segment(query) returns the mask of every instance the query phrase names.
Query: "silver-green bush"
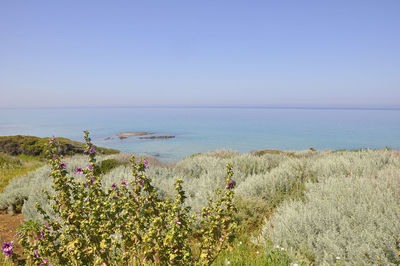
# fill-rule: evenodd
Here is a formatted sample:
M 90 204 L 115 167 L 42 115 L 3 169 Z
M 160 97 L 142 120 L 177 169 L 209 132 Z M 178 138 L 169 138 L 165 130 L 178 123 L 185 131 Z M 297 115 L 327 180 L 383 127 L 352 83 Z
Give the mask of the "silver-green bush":
M 221 150 L 188 157 L 171 166 L 163 166 L 155 160 L 150 160 L 149 167 L 146 172 L 161 195 L 174 195 L 174 180 L 181 177 L 184 181 L 183 185 L 187 198 L 186 203 L 196 212 L 204 205 L 217 187 L 223 185 L 220 179 L 228 162 L 233 164 L 237 185 L 236 192 L 242 199 L 251 199 L 263 203 L 274 201 L 272 205 L 278 207 L 270 220 L 266 221 L 258 240 L 265 245 L 270 244 L 279 245 L 292 250 L 292 254 L 299 253 L 320 264 L 334 264 L 339 256 L 344 264 L 369 264 L 378 263 L 378 256 L 382 263 L 394 262 L 395 241 L 400 235 L 400 222 L 397 217 L 400 213 L 400 157 L 397 151 L 376 151 L 366 150 L 354 152 L 313 152 L 267 153 L 261 156 L 242 154 L 227 150 Z M 41 192 L 43 188 L 52 192 L 47 165 L 21 178 L 13 179 L 0 196 L 0 209 L 9 208 L 10 212 L 20 203 L 24 201 L 22 211 L 26 219 L 41 220 L 33 205 L 38 201 L 47 211 L 46 199 Z M 126 166 L 119 166 L 104 175 L 102 186 L 107 189 L 114 183 L 119 183 L 121 178 L 131 176 L 131 169 Z M 68 168 L 85 167 L 85 157 L 75 156 L 69 161 Z M 119 161 L 128 161 L 127 155 L 121 154 L 112 156 Z
M 0 210 L 7 209 L 8 213 L 13 214 L 16 208 L 22 207 L 22 212 L 26 220 L 42 221 L 42 219 L 34 207 L 37 201 L 43 208 L 50 211 L 50 207 L 45 196 L 41 191 L 45 190 L 53 194 L 52 182 L 49 177 L 50 171 L 50 167 L 46 165 L 24 176 L 12 179 L 0 195 Z M 85 167 L 87 161 L 86 156 L 81 155 L 77 155 L 65 160 L 67 163 L 67 170 L 71 172 L 78 167 Z M 101 161 L 109 158 L 113 158 L 117 155 L 110 155 L 108 156 L 99 156 L 98 161 Z M 74 173 L 73 177 L 78 178 L 83 178 L 79 175 Z
M 394 256 L 396 241 L 400 233 L 400 224 L 398 216 L 400 212 L 400 158 L 392 153 L 388 152 L 381 152 L 365 151 L 356 153 L 329 154 L 317 160 L 310 166 L 310 170 L 315 175 L 315 179 L 306 184 L 306 190 L 305 201 L 291 201 L 283 203 L 270 221 L 266 221 L 258 240 L 266 246 L 270 240 L 275 244 L 285 247 L 289 250 L 299 251 L 320 264 L 334 264 L 339 260 L 346 264 L 375 264 L 379 262 L 386 264 L 396 261 Z

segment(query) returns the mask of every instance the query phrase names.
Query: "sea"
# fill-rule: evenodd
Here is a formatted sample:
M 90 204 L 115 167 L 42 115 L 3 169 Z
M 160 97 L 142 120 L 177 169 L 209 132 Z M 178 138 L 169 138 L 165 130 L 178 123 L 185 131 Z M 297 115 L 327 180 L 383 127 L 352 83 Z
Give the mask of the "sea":
M 94 144 L 100 146 L 117 149 L 124 152 L 154 156 L 164 162 L 172 163 L 192 154 L 220 149 L 231 149 L 242 153 L 264 149 L 293 150 L 305 150 L 311 147 L 318 150 L 357 149 L 380 149 L 385 148 L 400 149 L 400 108 L 320 108 L 298 107 L 117 107 L 98 107 L 94 108 L 0 108 L 0 136 L 19 135 L 29 135 L 43 137 L 58 136 L 83 141 L 83 130 L 89 130 Z M 121 140 L 116 134 L 127 132 L 150 132 L 157 136 L 176 136 L 168 139 L 140 139 L 140 137 L 129 137 Z

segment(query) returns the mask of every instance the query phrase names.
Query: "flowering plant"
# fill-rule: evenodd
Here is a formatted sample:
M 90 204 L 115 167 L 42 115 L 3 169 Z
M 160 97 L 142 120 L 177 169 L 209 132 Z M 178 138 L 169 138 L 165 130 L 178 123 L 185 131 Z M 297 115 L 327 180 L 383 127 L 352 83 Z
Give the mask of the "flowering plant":
M 10 241 L 12 242 L 3 242 L 3 243 L 1 248 L 3 252 L 4 252 L 7 257 L 12 257 L 13 253 L 13 247 L 14 241 Z
M 133 154 L 131 158 L 132 177 L 121 178 L 121 184 L 113 184 L 108 188 L 103 187 L 101 177 L 97 175 L 96 152 L 89 137 L 89 132 L 85 131 L 86 150 L 89 157 L 89 164 L 84 168 L 76 168 L 75 172 L 84 176 L 84 180 L 80 181 L 68 176 L 65 164 L 57 154 L 58 142 L 54 136 L 49 142 L 48 157 L 52 170 L 50 175 L 53 181 L 54 195 L 44 191 L 51 204 L 52 210 L 56 215 L 53 219 L 37 203 L 36 208 L 43 215 L 45 222 L 41 224 L 28 221 L 18 229 L 19 240 L 29 261 L 36 265 L 57 264 L 65 265 L 74 264 L 92 265 L 129 264 L 142 264 L 153 263 L 157 265 L 211 264 L 221 251 L 229 247 L 233 243 L 236 224 L 234 216 L 236 209 L 233 204 L 234 191 L 233 170 L 232 165 L 227 165 L 226 187 L 217 189 L 214 199 L 210 199 L 208 206 L 204 208 L 199 216 L 189 215 L 190 207 L 185 205 L 185 193 L 182 187 L 183 179 L 177 179 L 175 183 L 175 197 L 162 199 L 146 174 L 147 160 L 135 161 Z M 3 252 L 10 252 L 10 246 L 4 246 Z

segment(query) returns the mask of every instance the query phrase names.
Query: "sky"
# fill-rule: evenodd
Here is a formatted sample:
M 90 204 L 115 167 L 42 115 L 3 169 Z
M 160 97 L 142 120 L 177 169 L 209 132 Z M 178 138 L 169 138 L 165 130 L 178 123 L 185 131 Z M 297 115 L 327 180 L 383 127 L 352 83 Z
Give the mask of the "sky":
M 400 106 L 400 0 L 336 0 L 328 1 L 288 0 L 276 1 L 228 0 L 176 1 L 172 0 L 124 1 L 113 0 L 55 1 L 1 0 L 0 5 L 0 108 L 17 107 L 132 106 L 230 106 Z

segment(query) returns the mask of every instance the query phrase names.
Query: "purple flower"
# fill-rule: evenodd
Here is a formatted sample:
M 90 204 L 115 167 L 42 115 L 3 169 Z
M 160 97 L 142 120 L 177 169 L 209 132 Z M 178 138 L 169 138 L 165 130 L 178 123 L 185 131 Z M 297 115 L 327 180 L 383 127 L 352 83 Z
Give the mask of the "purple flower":
M 116 187 L 117 186 L 113 183 L 111 186 L 112 189 L 115 189 Z
M 148 165 L 148 162 L 147 157 L 144 161 L 144 169 L 146 169 Z
M 38 259 L 39 258 L 38 254 L 38 250 L 35 250 L 34 253 L 35 258 Z
M 42 263 L 40 263 L 40 266 L 48 264 L 48 262 L 50 262 L 46 259 L 42 259 Z M 54 264 L 49 264 L 51 266 Z
M 58 140 L 54 137 L 56 136 L 52 136 L 52 140 L 56 143 L 58 143 Z
M 3 252 L 4 252 L 7 257 L 11 257 L 12 255 L 12 253 L 14 241 L 10 241 L 12 242 L 3 242 L 3 244 L 1 248 Z
M 40 238 L 38 239 L 43 239 L 44 237 L 44 235 L 43 230 L 40 230 Z
M 66 167 L 66 163 L 64 162 L 62 163 L 61 163 L 58 165 L 60 169 L 65 169 Z
M 128 185 L 127 179 L 121 179 L 121 185 Z
M 89 150 L 89 153 L 92 154 L 95 152 L 95 148 L 93 147 L 92 146 Z
M 77 174 L 82 174 L 83 172 L 82 168 L 76 168 L 75 171 Z
M 175 220 L 174 222 L 179 225 L 183 224 L 182 223 L 178 221 Z
M 48 221 L 44 221 L 45 227 L 50 230 L 50 228 L 47 222 Z
M 207 210 L 205 213 L 205 216 L 208 216 L 210 214 Z
M 230 181 L 227 185 L 227 189 L 233 189 L 235 187 L 236 183 L 235 181 Z
M 91 165 L 87 165 L 87 169 L 92 170 L 93 170 L 93 166 Z

